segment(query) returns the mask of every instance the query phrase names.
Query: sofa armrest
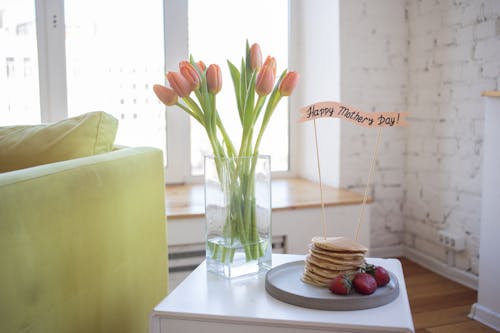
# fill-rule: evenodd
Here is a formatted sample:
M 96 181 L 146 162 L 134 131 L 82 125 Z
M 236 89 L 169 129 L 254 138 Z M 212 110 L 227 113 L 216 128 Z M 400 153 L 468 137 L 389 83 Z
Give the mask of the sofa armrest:
M 162 152 L 156 148 L 141 147 L 122 149 L 108 153 L 29 168 L 0 174 L 0 332 L 22 332 L 26 331 L 51 332 L 148 332 L 149 311 L 167 294 L 167 249 Z

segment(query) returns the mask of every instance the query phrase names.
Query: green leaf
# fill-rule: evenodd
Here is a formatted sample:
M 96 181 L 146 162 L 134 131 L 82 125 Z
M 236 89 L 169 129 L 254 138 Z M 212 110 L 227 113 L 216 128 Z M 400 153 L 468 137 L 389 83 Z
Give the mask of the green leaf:
M 246 91 L 247 89 L 248 82 L 247 77 L 246 65 L 244 60 L 242 57 L 241 62 L 240 68 L 241 72 L 241 84 L 242 92 Z
M 287 70 L 284 70 L 277 82 L 272 92 L 269 97 L 264 115 L 262 121 L 258 136 L 255 145 L 255 151 L 258 152 L 259 145 L 266 128 L 273 113 L 277 105 L 282 97 L 279 91 L 279 86 L 287 72 Z
M 233 83 L 237 105 L 238 110 L 240 118 L 240 120 L 243 124 L 243 114 L 242 103 L 241 92 L 240 83 L 241 85 L 240 78 L 240 73 L 234 64 L 232 64 L 229 60 L 227 61 Z
M 211 113 L 212 111 L 211 118 L 211 125 L 215 133 L 217 126 L 216 122 L 217 116 L 216 99 L 216 95 L 212 94 L 209 94 L 208 97 L 208 102 L 210 103 L 211 107 Z
M 191 116 L 196 120 L 204 127 L 205 127 L 203 116 L 198 113 L 193 112 L 190 108 L 180 103 L 175 104 L 179 107 L 184 111 Z
M 244 122 L 244 130 L 246 129 L 248 130 L 247 126 L 253 126 L 254 112 L 253 114 L 254 109 L 255 89 L 256 73 L 257 72 L 253 71 L 250 77 L 250 81 L 246 91 L 245 94 L 244 115 L 245 113 Z
M 190 62 L 192 66 L 193 66 L 200 76 L 200 77 L 205 73 L 203 73 L 204 71 L 199 68 L 197 63 L 195 61 L 192 55 L 190 55 Z
M 272 113 L 277 105 L 278 102 L 281 97 L 279 93 L 279 88 L 280 84 L 287 72 L 286 68 L 282 73 L 277 81 L 269 98 L 268 104 L 266 108 L 266 116 L 268 112 L 269 113 Z
M 245 94 L 247 90 L 246 70 L 245 65 L 244 59 L 242 57 L 241 62 L 241 70 L 239 90 L 241 105 L 242 119 L 246 118 L 245 117 Z M 242 122 L 242 126 L 243 124 L 245 122 Z
M 246 41 L 246 68 L 247 72 L 251 72 L 252 71 L 251 66 L 250 46 L 249 45 L 248 38 Z
M 256 123 L 260 115 L 262 109 L 266 101 L 268 96 L 259 96 L 256 104 L 254 110 L 255 115 L 254 116 L 253 123 L 252 127 Z

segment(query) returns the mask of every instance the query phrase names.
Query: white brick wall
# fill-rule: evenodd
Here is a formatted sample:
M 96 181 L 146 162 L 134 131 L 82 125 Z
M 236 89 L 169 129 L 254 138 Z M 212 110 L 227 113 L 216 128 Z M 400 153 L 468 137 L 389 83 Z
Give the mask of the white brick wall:
M 407 2 L 409 40 L 408 57 L 408 110 L 411 114 L 411 125 L 408 129 L 407 145 L 406 196 L 404 207 L 405 230 L 413 241 L 407 245 L 444 261 L 442 248 L 434 243 L 433 238 L 441 228 L 466 236 L 466 250 L 456 256 L 456 268 L 478 274 L 478 265 L 481 187 L 481 151 L 483 131 L 483 101 L 480 95 L 481 91 L 499 89 L 498 83 L 500 64 L 500 1 L 493 0 L 455 1 L 424 0 Z
M 341 101 L 366 111 L 406 111 L 407 79 L 407 27 L 405 15 L 405 1 L 391 0 L 365 1 L 340 1 L 341 69 Z M 403 220 L 402 209 L 404 195 L 406 130 L 402 128 L 383 129 L 371 194 L 376 199 L 371 210 L 371 248 L 377 248 L 402 245 Z M 369 170 L 370 160 L 375 147 L 378 129 L 368 129 L 356 126 L 346 122 L 341 122 L 341 133 L 340 186 L 363 193 Z
M 382 143 L 371 193 L 376 199 L 371 213 L 372 233 L 371 243 L 373 248 L 405 245 L 443 262 L 447 261 L 446 250 L 437 243 L 437 234 L 442 228 L 466 236 L 466 250 L 456 256 L 456 268 L 477 274 L 478 264 L 481 193 L 481 151 L 482 147 L 484 102 L 480 95 L 481 91 L 500 89 L 500 0 L 410 0 L 344 0 L 340 2 L 341 101 L 367 111 L 409 111 L 411 125 L 407 128 L 383 129 Z M 362 192 L 368 172 L 370 158 L 378 131 L 361 128 L 341 122 L 341 137 L 340 186 L 349 188 Z

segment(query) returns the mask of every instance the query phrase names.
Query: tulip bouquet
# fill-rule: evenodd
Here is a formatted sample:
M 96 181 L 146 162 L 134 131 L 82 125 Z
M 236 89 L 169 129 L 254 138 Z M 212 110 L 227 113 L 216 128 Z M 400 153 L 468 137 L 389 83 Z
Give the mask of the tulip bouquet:
M 242 59 L 239 70 L 231 61 L 227 61 L 234 88 L 239 119 L 242 127 L 240 146 L 236 148 L 222 122 L 217 109 L 216 98 L 222 87 L 221 69 L 216 63 L 206 67 L 202 61 L 195 62 L 192 55 L 189 61 L 180 62 L 178 72 L 168 72 L 166 75 L 170 88 L 162 85 L 154 85 L 153 90 L 161 102 L 168 106 L 178 106 L 203 126 L 211 145 L 218 175 L 221 183 L 226 182 L 225 187 L 229 188 L 229 207 L 225 219 L 222 238 L 226 241 L 207 245 L 207 251 L 213 258 L 225 263 L 232 263 L 235 249 L 238 246 L 244 249 L 245 256 L 247 261 L 259 259 L 270 245 L 259 242 L 259 235 L 257 230 L 254 179 L 256 163 L 262 138 L 275 109 L 282 97 L 291 95 L 299 80 L 299 73 L 289 72 L 285 69 L 277 79 L 276 72 L 276 59 L 268 56 L 263 63 L 260 45 L 254 44 L 250 47 L 247 41 L 245 55 Z

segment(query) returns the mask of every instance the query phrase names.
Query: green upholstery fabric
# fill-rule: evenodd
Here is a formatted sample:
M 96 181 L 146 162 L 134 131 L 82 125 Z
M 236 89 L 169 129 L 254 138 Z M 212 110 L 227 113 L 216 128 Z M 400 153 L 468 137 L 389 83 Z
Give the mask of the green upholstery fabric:
M 167 295 L 167 247 L 162 154 L 160 150 L 145 147 L 123 149 L 98 155 L 39 166 L 0 174 L 0 332 L 89 333 L 147 333 L 149 325 L 149 313 Z
M 66 119 L 51 124 L 28 125 L 0 127 L 0 173 L 34 166 L 104 153 L 112 150 L 118 126 L 118 120 L 105 112 L 97 111 Z

